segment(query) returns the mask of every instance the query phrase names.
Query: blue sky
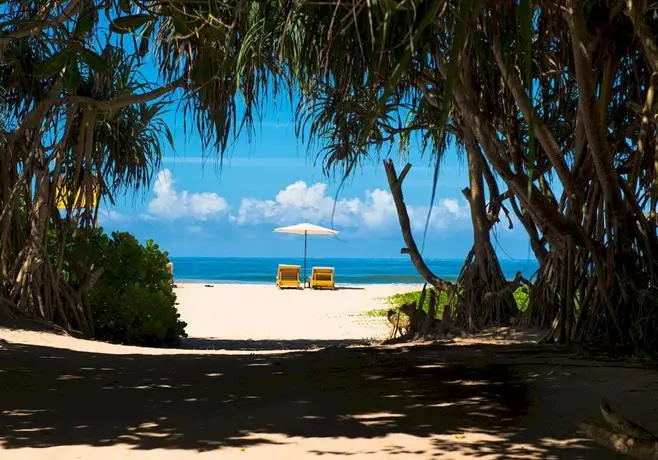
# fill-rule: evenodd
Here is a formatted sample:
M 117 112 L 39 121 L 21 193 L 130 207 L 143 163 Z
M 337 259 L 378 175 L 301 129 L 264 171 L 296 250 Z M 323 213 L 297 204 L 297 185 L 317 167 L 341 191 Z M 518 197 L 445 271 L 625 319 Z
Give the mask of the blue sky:
M 101 225 L 108 231 L 129 231 L 142 241 L 152 238 L 173 256 L 242 257 L 280 257 L 301 255 L 302 243 L 299 236 L 275 234 L 272 228 L 306 221 L 330 227 L 334 207 L 333 227 L 341 233 L 336 237 L 314 236 L 310 242 L 310 254 L 317 257 L 400 257 L 400 248 L 404 246 L 382 163 L 374 160 L 365 164 L 343 187 L 334 202 L 339 181 L 323 176 L 320 164 L 314 164 L 314 151 L 310 152 L 295 136 L 291 110 L 283 104 L 271 105 L 253 137 L 242 136 L 231 148 L 221 169 L 213 156 L 204 161 L 199 138 L 183 131 L 182 115 L 173 111 L 165 116 L 175 139 L 175 148 L 166 150 L 162 165 L 149 190 L 139 195 L 120 198 L 114 207 L 103 206 L 101 213 Z M 473 241 L 467 205 L 461 191 L 467 185 L 466 164 L 451 150 L 443 164 L 424 252 L 428 258 L 464 258 Z M 405 198 L 417 240 L 420 245 L 431 194 L 433 167 L 413 149 L 409 156 L 413 167 L 404 183 Z M 495 244 L 500 258 L 526 260 L 530 255 L 527 239 L 517 224 L 512 231 L 499 224 Z M 396 158 L 397 152 L 393 150 L 391 157 Z

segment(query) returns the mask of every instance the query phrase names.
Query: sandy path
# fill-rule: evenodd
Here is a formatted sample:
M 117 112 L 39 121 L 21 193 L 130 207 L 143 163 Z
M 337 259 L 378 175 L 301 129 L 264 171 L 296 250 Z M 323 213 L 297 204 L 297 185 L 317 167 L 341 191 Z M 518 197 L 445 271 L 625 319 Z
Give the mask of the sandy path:
M 233 285 L 223 284 L 206 287 L 201 284 L 182 284 L 176 289 L 182 319 L 188 323 L 187 331 L 190 338 L 234 340 L 308 341 L 339 340 L 382 340 L 388 331 L 386 319 L 365 316 L 363 312 L 373 309 L 388 308 L 386 297 L 396 293 L 413 290 L 416 286 L 400 285 L 376 285 L 345 287 L 336 291 L 320 290 L 280 290 L 272 285 Z
M 213 288 L 185 285 L 179 291 L 183 318 L 189 322 L 190 345 L 213 350 L 155 350 L 98 343 L 42 332 L 0 329 L 0 458 L 14 460 L 110 460 L 211 458 L 260 460 L 310 458 L 335 459 L 580 459 L 609 460 L 617 457 L 577 437 L 575 427 L 583 418 L 596 417 L 600 396 L 623 402 L 625 413 L 658 432 L 658 412 L 650 405 L 658 399 L 658 372 L 572 359 L 538 347 L 462 341 L 457 345 L 425 347 L 333 347 L 311 351 L 262 351 L 267 348 L 303 348 L 374 337 L 382 330 L 382 318 L 361 322 L 359 311 L 386 306 L 377 299 L 404 287 L 380 287 L 332 292 L 281 292 L 266 286 L 218 286 Z

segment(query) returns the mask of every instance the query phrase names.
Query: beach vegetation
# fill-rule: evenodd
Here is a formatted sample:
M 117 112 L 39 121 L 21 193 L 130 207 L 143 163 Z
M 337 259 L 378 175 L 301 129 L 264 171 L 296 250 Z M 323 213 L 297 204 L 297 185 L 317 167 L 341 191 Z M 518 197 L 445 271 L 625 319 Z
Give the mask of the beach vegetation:
M 91 291 L 90 302 L 95 322 L 95 332 L 98 339 L 117 343 L 148 346 L 159 346 L 172 347 L 179 346 L 182 338 L 186 337 L 185 329 L 186 323 L 182 321 L 176 307 L 176 298 L 167 267 L 169 260 L 167 252 L 161 250 L 157 244 L 150 239 L 144 245 L 140 244 L 134 236 L 125 232 L 114 232 L 110 236 L 104 235 L 101 244 L 96 247 L 102 249 L 95 255 L 100 259 L 98 263 L 104 270 Z
M 150 240 L 143 245 L 132 235 L 126 232 L 114 232 L 108 235 L 99 227 L 70 233 L 63 257 L 60 276 L 73 291 L 85 283 L 91 284 L 88 298 L 79 298 L 81 310 L 89 309 L 94 321 L 94 334 L 97 339 L 121 344 L 166 347 L 178 346 L 185 335 L 185 322 L 181 321 L 176 306 L 176 297 L 166 265 L 169 261 L 168 253 L 161 250 L 157 244 Z M 56 234 L 50 233 L 51 246 Z M 90 266 L 95 278 L 90 280 Z
M 422 290 L 415 290 L 407 292 L 395 294 L 388 297 L 387 301 L 391 307 L 397 310 L 403 305 L 411 303 L 417 305 L 421 298 Z M 517 310 L 521 312 L 525 311 L 528 307 L 529 289 L 525 286 L 520 286 L 514 291 L 513 295 Z M 437 319 L 441 319 L 443 314 L 443 310 L 449 299 L 447 292 L 443 291 L 438 296 L 438 300 L 435 314 Z M 421 308 L 425 313 L 429 313 L 429 296 L 426 294 Z M 386 316 L 386 311 L 384 308 L 383 313 L 381 316 Z M 380 316 L 378 315 L 369 315 L 372 316 Z M 379 310 L 371 310 L 374 311 L 381 311 Z
M 388 309 L 383 308 L 385 309 L 378 308 L 380 309 L 372 309 L 368 310 L 365 312 L 365 316 L 376 317 L 386 317 Z

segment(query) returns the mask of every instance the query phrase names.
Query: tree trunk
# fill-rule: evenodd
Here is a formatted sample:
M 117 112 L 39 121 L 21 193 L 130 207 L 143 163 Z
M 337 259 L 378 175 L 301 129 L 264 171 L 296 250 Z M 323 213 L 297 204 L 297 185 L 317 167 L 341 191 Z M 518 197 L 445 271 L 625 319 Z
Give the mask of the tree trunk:
M 474 271 L 469 278 L 470 283 L 460 286 L 469 293 L 470 301 L 461 307 L 472 311 L 468 314 L 469 318 L 478 317 L 480 326 L 505 323 L 517 313 L 516 305 L 512 294 L 505 293 L 500 296 L 486 296 L 487 293 L 494 293 L 502 291 L 506 285 L 506 281 L 490 239 L 490 232 L 493 223 L 487 213 L 484 189 L 482 156 L 470 130 L 465 126 L 466 151 L 467 155 L 469 178 L 469 188 L 464 191 L 469 203 L 473 232 Z M 491 201 L 498 197 L 490 197 Z

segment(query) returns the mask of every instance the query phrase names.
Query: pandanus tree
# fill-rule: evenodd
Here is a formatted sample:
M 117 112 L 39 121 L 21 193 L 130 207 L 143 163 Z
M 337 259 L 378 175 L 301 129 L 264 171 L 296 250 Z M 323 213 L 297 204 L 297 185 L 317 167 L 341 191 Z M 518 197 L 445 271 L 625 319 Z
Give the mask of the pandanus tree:
M 73 284 L 62 276 L 62 264 L 68 238 L 94 225 L 98 218 L 97 196 L 111 203 L 119 193 L 132 193 L 149 184 L 154 172 L 158 170 L 163 146 L 173 138 L 161 115 L 166 107 L 185 114 L 186 130 L 197 130 L 206 149 L 223 153 L 231 136 L 250 124 L 259 102 L 273 81 L 271 70 L 278 63 L 270 49 L 254 55 L 245 38 L 249 29 L 261 18 L 252 18 L 248 4 L 192 1 L 138 2 L 120 0 L 18 1 L 5 2 L 0 9 L 0 108 L 2 115 L 0 143 L 0 308 L 50 320 L 93 337 L 93 319 L 88 300 L 88 291 L 103 269 L 91 266 L 87 277 Z M 237 99 L 242 97 L 244 113 L 239 114 Z
M 101 273 L 102 267 L 91 267 L 87 277 L 74 286 L 62 279 L 62 266 L 67 237 L 94 225 L 98 218 L 97 195 L 109 201 L 121 190 L 136 190 L 148 184 L 159 163 L 162 143 L 172 137 L 160 117 L 163 106 L 151 102 L 161 95 L 161 90 L 148 88 L 148 82 L 140 76 L 136 55 L 116 44 L 113 35 L 101 32 L 100 18 L 101 4 L 87 1 L 64 2 L 8 2 L 3 6 L 0 54 L 0 104 L 3 122 L 1 137 L 0 176 L 0 299 L 2 307 L 50 320 L 93 336 L 93 321 L 87 296 L 90 287 Z
M 0 199 L 2 214 L 0 218 L 0 275 L 1 296 L 4 306 L 61 323 L 91 335 L 93 322 L 84 293 L 101 272 L 90 272 L 88 279 L 76 289 L 60 280 L 63 253 L 71 227 L 91 227 L 98 217 L 95 196 L 98 192 L 111 201 L 116 191 L 126 187 L 135 189 L 147 184 L 159 161 L 161 139 L 166 138 L 167 129 L 158 117 L 162 107 L 140 103 L 114 103 L 138 88 L 141 83 L 135 73 L 132 58 L 119 48 L 107 45 L 99 54 L 84 48 L 83 15 L 71 26 L 79 38 L 71 38 L 59 26 L 43 33 L 42 40 L 5 38 L 0 71 L 0 85 L 3 89 L 2 110 L 4 121 L 2 141 Z M 47 253 L 48 232 L 54 232 L 59 243 L 55 254 Z
M 532 12 L 530 26 L 520 7 L 501 4 L 469 11 L 472 46 L 463 47 L 462 62 L 472 62 L 469 53 L 484 48 L 494 64 L 488 83 L 510 102 L 511 114 L 482 110 L 484 87 L 463 75 L 454 90 L 455 105 L 467 116 L 488 160 L 508 185 L 521 206 L 525 219 L 545 241 L 547 249 L 532 297 L 530 314 L 537 321 L 554 320 L 558 340 L 604 338 L 609 342 L 655 347 L 655 267 L 656 223 L 645 215 L 655 203 L 651 198 L 652 172 L 637 143 L 641 115 L 632 108 L 642 106 L 650 86 L 651 67 L 647 61 L 638 27 L 629 18 L 634 5 L 603 2 L 568 2 L 564 6 L 542 1 Z M 510 135 L 503 123 L 510 118 L 525 126 L 528 134 L 524 137 Z M 523 30 L 524 23 L 531 33 L 529 42 L 508 30 Z M 650 15 L 640 14 L 643 27 L 651 23 Z

